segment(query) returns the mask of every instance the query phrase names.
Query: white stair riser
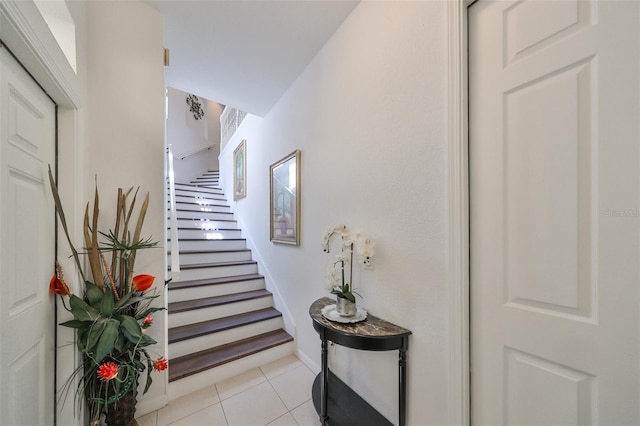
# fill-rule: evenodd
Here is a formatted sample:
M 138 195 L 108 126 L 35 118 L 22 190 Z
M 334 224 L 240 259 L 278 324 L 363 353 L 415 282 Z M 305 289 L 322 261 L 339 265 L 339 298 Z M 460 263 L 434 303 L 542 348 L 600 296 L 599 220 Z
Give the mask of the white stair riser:
M 214 200 L 205 200 L 199 201 L 192 198 L 189 200 L 185 197 L 180 197 L 180 199 L 176 199 L 176 210 L 185 210 L 208 211 L 219 213 L 231 213 L 231 207 L 227 206 L 223 202 Z
M 277 330 L 283 327 L 283 322 L 281 317 L 274 318 L 214 333 L 169 344 L 169 359 L 173 359 L 177 357 L 182 356 L 232 342 L 251 337 L 264 333 Z
M 176 215 L 180 218 L 198 219 L 213 220 L 233 220 L 234 218 L 233 214 L 225 213 L 221 213 L 198 211 L 185 211 L 179 210 Z
M 180 266 L 218 262 L 224 262 L 247 261 L 251 260 L 251 251 L 232 251 L 230 252 L 211 252 L 180 254 Z M 167 261 L 171 261 L 169 257 Z
M 184 189 L 176 188 L 174 194 L 176 197 L 176 201 L 180 198 L 188 199 L 192 202 L 194 202 L 198 199 L 207 200 L 214 200 L 220 203 L 225 203 L 228 201 L 224 194 L 220 188 L 201 188 L 191 187 L 191 189 Z M 171 195 L 168 192 L 167 195 Z
M 250 264 L 234 265 L 211 267 L 207 267 L 191 269 L 181 269 L 180 274 L 180 279 L 183 281 L 196 280 L 210 278 L 214 278 L 227 277 L 239 275 L 253 274 L 258 273 L 257 264 Z
M 169 313 L 169 323 L 171 327 L 176 327 L 214 319 L 234 315 L 239 313 L 252 311 L 272 307 L 273 303 L 272 296 L 262 297 L 239 302 L 232 303 L 210 307 L 175 313 Z
M 222 204 L 226 205 L 227 201 L 225 197 L 221 195 L 215 194 L 203 194 L 199 196 L 195 192 L 190 195 L 176 195 L 176 202 L 187 202 L 191 203 L 201 201 L 202 203 L 215 204 Z
M 182 188 L 176 186 L 175 191 L 175 196 L 186 196 L 194 198 L 195 197 L 200 196 L 204 198 L 219 198 L 224 196 L 223 190 L 219 188 L 190 187 L 186 187 Z
M 207 185 L 203 182 L 198 182 L 198 183 L 191 181 L 193 182 L 187 183 L 176 183 L 175 185 L 175 189 L 190 190 L 199 190 L 203 189 L 206 190 L 209 188 L 203 188 L 201 184 Z M 211 180 L 215 180 L 215 178 L 211 178 Z
M 190 183 L 196 185 L 209 186 L 219 186 L 219 179 L 215 178 L 204 178 L 202 179 L 197 179 L 190 182 Z
M 192 241 L 179 241 L 179 250 L 183 251 L 200 250 L 227 250 L 246 249 L 246 240 L 194 240 Z M 170 247 L 170 241 L 166 246 Z
M 169 383 L 168 394 L 169 400 L 171 401 L 196 391 L 210 386 L 249 370 L 262 366 L 294 353 L 294 347 L 293 342 L 289 342 L 260 352 L 200 373 Z
M 213 229 L 209 230 L 185 229 L 178 229 L 178 236 L 179 240 L 188 239 L 235 239 L 242 238 L 242 234 L 239 229 L 231 230 L 222 229 L 224 230 Z
M 199 299 L 249 291 L 260 290 L 265 288 L 264 278 L 257 278 L 259 279 L 241 281 L 203 286 L 192 287 L 180 289 L 173 289 L 168 292 L 168 299 L 170 303 L 182 301 Z M 171 322 L 170 326 L 175 326 Z
M 189 228 L 205 230 L 210 229 L 237 229 L 237 222 L 232 220 L 215 220 L 207 221 L 209 220 L 189 219 L 177 219 L 177 226 L 180 228 Z M 167 227 L 171 226 L 169 219 L 167 222 Z

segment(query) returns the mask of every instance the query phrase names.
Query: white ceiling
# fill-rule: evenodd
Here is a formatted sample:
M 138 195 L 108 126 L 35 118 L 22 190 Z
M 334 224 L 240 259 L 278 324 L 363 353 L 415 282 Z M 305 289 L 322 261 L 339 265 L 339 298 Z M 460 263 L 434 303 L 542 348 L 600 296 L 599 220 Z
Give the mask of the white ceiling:
M 164 14 L 165 46 L 171 51 L 171 64 L 166 73 L 166 85 L 261 116 L 265 115 L 293 82 L 357 4 L 358 0 L 249 0 L 146 0 Z

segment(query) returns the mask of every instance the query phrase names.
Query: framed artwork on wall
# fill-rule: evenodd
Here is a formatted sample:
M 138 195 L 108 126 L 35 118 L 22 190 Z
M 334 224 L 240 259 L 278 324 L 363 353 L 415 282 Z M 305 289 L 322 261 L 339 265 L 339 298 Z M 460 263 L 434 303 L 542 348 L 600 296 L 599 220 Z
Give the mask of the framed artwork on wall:
M 295 245 L 299 245 L 300 241 L 300 161 L 301 153 L 297 150 L 270 166 L 270 240 L 274 242 Z
M 234 166 L 233 168 L 234 200 L 238 200 L 242 198 L 246 197 L 246 140 L 244 140 L 235 148 L 233 155 Z

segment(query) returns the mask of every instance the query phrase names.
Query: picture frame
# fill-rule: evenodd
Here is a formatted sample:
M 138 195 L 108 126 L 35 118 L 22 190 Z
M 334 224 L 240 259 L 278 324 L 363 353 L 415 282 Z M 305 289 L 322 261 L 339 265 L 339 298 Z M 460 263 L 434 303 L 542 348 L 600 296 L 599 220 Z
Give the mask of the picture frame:
M 270 166 L 270 238 L 272 242 L 299 246 L 300 242 L 300 190 L 301 186 L 300 173 L 300 164 L 301 154 L 300 150 L 296 150 Z
M 234 198 L 234 202 L 245 197 L 246 197 L 246 140 L 244 140 L 235 148 L 233 155 L 233 160 L 234 164 L 233 169 L 233 178 Z

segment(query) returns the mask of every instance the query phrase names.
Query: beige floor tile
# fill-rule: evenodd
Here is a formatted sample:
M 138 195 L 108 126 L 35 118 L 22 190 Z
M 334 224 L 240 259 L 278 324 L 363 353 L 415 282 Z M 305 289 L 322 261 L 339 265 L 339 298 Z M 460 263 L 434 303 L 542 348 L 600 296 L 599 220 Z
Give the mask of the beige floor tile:
M 169 405 L 163 408 L 158 411 L 158 426 L 164 426 L 211 406 L 219 402 L 219 398 L 214 385 L 205 388 L 170 402 Z
M 259 384 L 265 382 L 266 378 L 259 368 L 255 368 L 245 372 L 219 383 L 216 386 L 220 399 L 224 400 L 239 393 L 254 387 Z
M 272 422 L 268 423 L 268 425 L 266 426 L 298 426 L 298 424 L 289 412 L 285 414 Z
M 156 426 L 157 418 L 157 411 L 155 411 L 151 413 L 136 419 L 138 426 Z
M 226 418 L 220 403 L 217 403 L 193 414 L 178 420 L 170 425 L 172 426 L 227 426 Z
M 224 400 L 221 401 L 229 426 L 263 426 L 285 414 L 287 409 L 271 386 L 267 381 L 248 390 Z
M 310 400 L 290 412 L 294 418 L 300 426 L 319 426 L 320 422 L 319 417 L 315 409 L 312 401 Z
M 304 365 L 277 376 L 270 380 L 272 385 L 285 404 L 288 409 L 291 410 L 311 399 L 312 386 L 314 378 L 313 373 Z
M 289 355 L 289 356 L 282 358 L 265 365 L 260 368 L 266 377 L 270 379 L 288 371 L 303 365 L 303 363 L 294 355 Z

